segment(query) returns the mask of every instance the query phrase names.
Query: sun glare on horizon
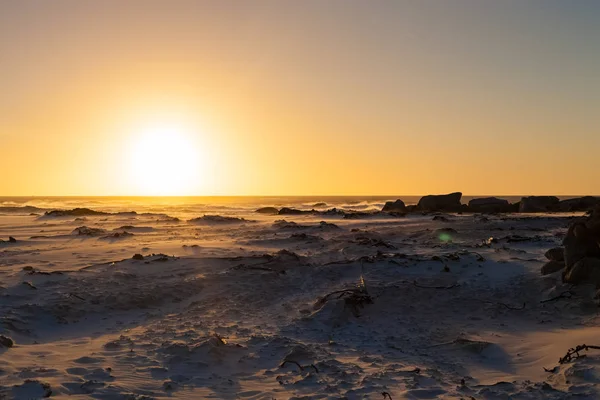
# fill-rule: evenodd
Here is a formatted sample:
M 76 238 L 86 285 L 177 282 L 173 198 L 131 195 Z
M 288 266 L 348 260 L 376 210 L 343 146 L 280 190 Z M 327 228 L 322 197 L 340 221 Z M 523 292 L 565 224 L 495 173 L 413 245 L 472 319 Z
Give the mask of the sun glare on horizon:
M 201 178 L 199 171 L 205 155 L 199 147 L 193 131 L 188 127 L 176 122 L 155 122 L 139 129 L 132 138 L 130 146 L 130 156 L 129 177 L 135 191 L 141 195 L 164 196 L 186 195 L 192 193 Z

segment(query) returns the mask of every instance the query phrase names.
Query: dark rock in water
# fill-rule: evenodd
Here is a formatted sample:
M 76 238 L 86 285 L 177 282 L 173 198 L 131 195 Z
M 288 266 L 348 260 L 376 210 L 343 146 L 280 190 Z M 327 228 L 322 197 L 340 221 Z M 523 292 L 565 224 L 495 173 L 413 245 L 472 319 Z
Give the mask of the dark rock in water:
M 477 212 L 508 212 L 512 211 L 511 206 L 507 200 L 494 197 L 488 197 L 486 198 L 478 198 L 470 200 L 468 204 L 470 211 Z
M 263 207 L 261 208 L 260 208 L 255 211 L 256 213 L 267 214 L 278 214 L 280 210 L 274 207 Z
M 192 219 L 187 222 L 198 224 L 230 224 L 252 222 L 243 218 L 232 217 L 216 215 L 204 215 L 204 216 Z
M 144 260 L 144 256 L 142 254 L 136 253 L 138 254 L 133 254 L 135 255 L 131 258 L 134 260 Z
M 545 265 L 541 267 L 541 274 L 544 275 L 552 274 L 553 273 L 561 270 L 565 268 L 565 266 L 564 262 L 556 261 L 548 261 Z
M 78 216 L 84 216 L 105 215 L 109 215 L 109 213 L 97 211 L 86 208 L 77 208 L 70 210 L 54 210 L 45 212 L 44 216 L 53 217 Z
M 463 193 L 459 192 L 455 192 L 450 194 L 440 195 L 429 195 L 422 197 L 419 201 L 418 205 L 418 209 L 424 211 L 459 211 L 463 208 L 460 201 Z
M 584 283 L 588 281 L 591 283 L 600 283 L 600 258 L 585 257 L 575 263 L 575 265 L 569 270 L 565 270 L 564 281 L 566 282 L 575 284 Z
M 545 256 L 548 260 L 553 261 L 557 261 L 563 263 L 564 263 L 565 258 L 564 257 L 564 248 L 560 247 L 556 247 L 550 249 L 546 251 Z
M 375 217 L 377 214 L 373 212 L 350 211 L 349 211 L 344 214 L 343 218 L 346 219 L 358 219 Z
M 13 347 L 14 343 L 14 341 L 10 338 L 6 336 L 2 335 L 0 335 L 0 346 L 4 347 L 9 348 Z
M 595 206 L 600 205 L 600 198 L 591 196 L 582 197 L 564 200 L 560 201 L 557 208 L 561 211 L 569 212 L 576 211 L 587 211 L 593 209 Z
M 342 210 L 338 210 L 337 208 L 333 208 L 328 210 L 320 212 L 319 215 L 324 216 L 345 216 L 346 213 Z
M 556 211 L 558 210 L 559 200 L 556 196 L 530 196 L 528 197 L 523 197 L 519 204 L 519 212 L 541 212 Z
M 292 208 L 286 207 L 281 208 L 278 213 L 280 215 L 296 215 L 307 214 L 311 212 L 312 211 L 306 211 Z
M 10 236 L 8 242 L 11 243 L 16 243 L 17 241 L 14 237 Z
M 319 202 L 317 203 L 316 203 L 312 206 L 315 207 L 327 207 L 327 204 L 323 202 Z
M 406 212 L 406 208 L 405 204 L 402 200 L 398 199 L 395 201 L 390 201 L 386 202 L 382 209 L 383 212 L 397 212 L 402 213 Z
M 86 226 L 83 226 L 76 228 L 72 231 L 71 235 L 88 236 L 97 236 L 105 234 L 107 232 L 103 229 L 97 228 L 91 228 Z

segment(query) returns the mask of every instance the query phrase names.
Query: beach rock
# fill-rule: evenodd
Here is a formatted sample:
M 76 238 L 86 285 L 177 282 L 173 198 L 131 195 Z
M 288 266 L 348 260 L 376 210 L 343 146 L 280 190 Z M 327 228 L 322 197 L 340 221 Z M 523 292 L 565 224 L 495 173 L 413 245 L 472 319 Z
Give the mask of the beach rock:
M 587 211 L 591 209 L 600 204 L 600 198 L 591 196 L 586 196 L 570 199 L 560 201 L 558 207 L 560 211 L 570 212 L 575 211 Z
M 445 216 L 439 215 L 437 215 L 433 217 L 432 220 L 435 221 L 449 222 L 451 220 Z
M 260 208 L 255 211 L 256 213 L 267 214 L 278 214 L 280 210 L 274 207 L 263 207 L 261 208 Z
M 424 211 L 460 211 L 462 207 L 460 200 L 461 200 L 462 195 L 461 191 L 448 194 L 440 195 L 428 195 L 421 198 L 418 203 L 418 209 Z
M 546 251 L 545 256 L 548 260 L 552 261 L 556 261 L 564 263 L 565 258 L 564 257 L 564 248 L 560 247 L 556 247 L 550 249 Z
M 600 214 L 596 213 L 589 217 L 577 219 L 571 224 L 563 241 L 564 251 L 564 259 L 566 266 L 566 274 L 568 274 L 573 266 L 579 261 L 586 257 L 596 257 L 600 258 L 600 250 L 599 239 L 594 229 L 587 226 L 593 226 L 596 218 L 600 218 Z
M 509 202 L 507 200 L 494 197 L 488 197 L 486 198 L 478 198 L 470 200 L 468 204 L 470 211 L 477 212 L 507 212 L 511 211 Z
M 386 202 L 382 209 L 383 212 L 398 212 L 402 213 L 406 212 L 406 208 L 405 204 L 402 200 L 398 199 L 395 201 L 390 201 Z
M 135 255 L 131 258 L 134 260 L 144 260 L 144 256 L 141 254 L 133 254 Z
M 10 236 L 8 242 L 11 243 L 16 243 L 17 241 L 14 237 Z
M 585 257 L 575 263 L 575 264 L 569 271 L 565 271 L 564 280 L 566 282 L 576 284 L 588 282 L 591 283 L 600 283 L 600 258 Z
M 530 196 L 528 197 L 523 197 L 520 202 L 519 207 L 519 212 L 541 212 L 554 211 L 558 210 L 559 200 L 556 196 Z
M 552 274 L 553 273 L 561 270 L 565 268 L 565 266 L 564 262 L 556 261 L 548 261 L 545 265 L 541 267 L 541 274 L 544 275 Z
M 2 335 L 0 335 L 0 347 L 4 347 L 9 348 L 13 347 L 14 343 L 14 341 L 10 338 L 6 336 Z

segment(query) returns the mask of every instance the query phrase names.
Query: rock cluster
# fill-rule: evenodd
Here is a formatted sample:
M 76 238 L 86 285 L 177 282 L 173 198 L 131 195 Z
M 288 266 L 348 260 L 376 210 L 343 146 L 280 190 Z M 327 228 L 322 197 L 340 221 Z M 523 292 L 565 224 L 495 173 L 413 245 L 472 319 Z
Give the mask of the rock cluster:
M 402 213 L 406 212 L 406 208 L 405 204 L 402 200 L 398 199 L 399 200 L 386 202 L 382 209 L 383 212 L 393 212 Z
M 390 201 L 385 204 L 382 210 L 384 212 L 462 212 L 485 213 L 502 213 L 519 212 L 524 213 L 588 211 L 600 205 L 600 198 L 591 196 L 587 196 L 576 198 L 561 200 L 554 196 L 534 196 L 522 197 L 519 202 L 511 204 L 508 200 L 495 197 L 476 198 L 471 200 L 466 204 L 461 204 L 462 193 L 458 192 L 439 195 L 428 195 L 421 198 L 417 205 L 413 205 L 405 206 L 403 202 L 399 199 L 394 202 Z
M 570 226 L 566 236 L 563 241 L 564 249 L 564 258 L 565 270 L 563 274 L 563 281 L 571 283 L 579 283 L 586 282 L 600 284 L 600 206 L 596 206 L 589 216 L 580 218 L 574 221 Z
M 462 206 L 461 202 L 462 192 L 455 192 L 450 194 L 440 195 L 429 195 L 422 197 L 418 203 L 417 208 L 422 211 L 460 211 Z

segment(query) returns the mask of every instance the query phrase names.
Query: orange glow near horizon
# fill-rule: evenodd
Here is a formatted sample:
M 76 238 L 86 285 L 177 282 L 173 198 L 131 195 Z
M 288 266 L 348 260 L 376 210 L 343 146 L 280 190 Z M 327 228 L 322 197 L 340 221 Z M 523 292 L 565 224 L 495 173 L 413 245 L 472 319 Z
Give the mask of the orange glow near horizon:
M 532 194 L 579 195 L 600 193 L 600 168 L 595 168 L 600 140 L 596 119 L 600 81 L 592 78 L 600 68 L 595 32 L 600 32 L 593 10 L 541 6 L 532 2 L 515 2 L 509 7 L 496 2 L 452 1 L 431 5 L 426 2 L 280 1 L 246 2 L 227 0 L 204 2 L 146 0 L 87 2 L 59 0 L 28 6 L 22 2 L 0 3 L 0 65 L 0 196 L 89 195 L 376 195 L 445 193 L 455 191 L 486 195 L 515 195 Z

